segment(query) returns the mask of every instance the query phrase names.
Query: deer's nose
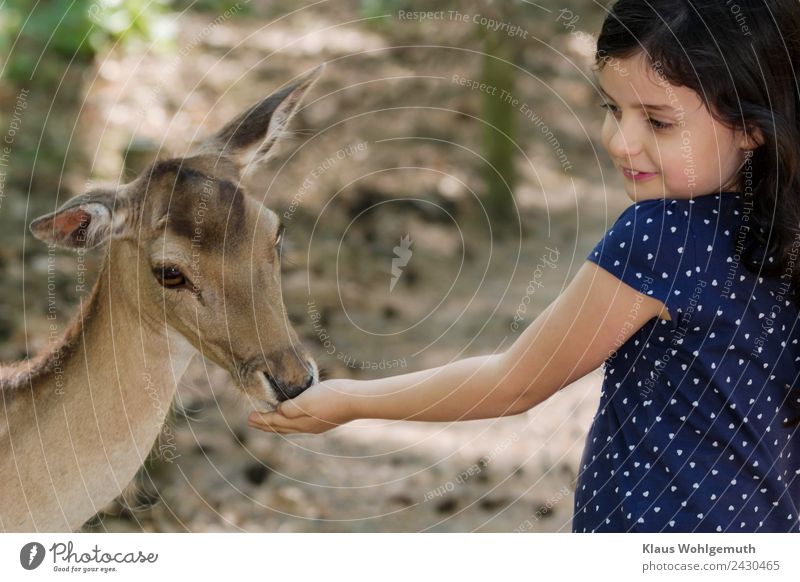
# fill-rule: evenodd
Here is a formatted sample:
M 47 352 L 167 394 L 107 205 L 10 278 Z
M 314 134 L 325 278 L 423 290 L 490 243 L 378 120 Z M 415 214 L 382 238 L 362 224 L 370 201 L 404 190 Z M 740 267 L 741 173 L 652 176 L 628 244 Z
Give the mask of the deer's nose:
M 278 401 L 285 401 L 296 397 L 310 387 L 314 382 L 314 377 L 312 373 L 310 373 L 298 384 L 287 384 L 267 374 L 267 378 L 271 382 L 275 389 Z
M 310 387 L 316 379 L 316 366 L 313 360 L 305 354 L 302 346 L 295 345 L 288 349 L 275 352 L 269 355 L 266 362 L 266 368 L 263 372 L 274 390 L 276 398 L 280 401 L 294 398 Z

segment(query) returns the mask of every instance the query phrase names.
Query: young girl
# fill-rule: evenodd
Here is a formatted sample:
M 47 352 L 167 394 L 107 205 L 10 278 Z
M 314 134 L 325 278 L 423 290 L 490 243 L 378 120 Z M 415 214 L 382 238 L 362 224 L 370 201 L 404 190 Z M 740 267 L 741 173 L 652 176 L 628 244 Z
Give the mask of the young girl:
M 571 283 L 506 352 L 466 359 L 433 369 L 372 381 L 330 380 L 316 385 L 272 412 L 251 414 L 250 426 L 284 434 L 319 433 L 357 418 L 451 421 L 516 415 L 528 410 L 606 361 L 600 404 L 587 438 L 575 493 L 573 532 L 800 532 L 800 436 L 797 432 L 800 356 L 797 291 L 800 287 L 800 34 L 800 6 L 796 0 L 738 0 L 734 7 L 718 0 L 619 0 L 604 23 L 597 45 L 597 86 L 607 111 L 601 139 L 633 202 L 591 252 Z

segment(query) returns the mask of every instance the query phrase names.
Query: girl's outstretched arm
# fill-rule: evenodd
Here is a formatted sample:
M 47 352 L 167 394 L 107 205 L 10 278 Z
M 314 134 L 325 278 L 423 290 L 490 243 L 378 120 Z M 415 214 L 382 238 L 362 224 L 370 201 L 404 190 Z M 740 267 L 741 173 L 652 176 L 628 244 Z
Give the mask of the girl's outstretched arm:
M 371 418 L 434 421 L 470 420 L 519 414 L 535 406 L 559 390 L 597 368 L 616 349 L 653 317 L 670 318 L 663 303 L 632 288 L 592 262 L 586 261 L 566 288 L 535 320 L 505 352 L 459 360 L 436 368 L 374 380 L 362 381 L 346 379 L 326 381 L 313 386 L 294 399 L 281 403 L 275 412 L 251 413 L 250 426 L 281 433 L 319 433 L 358 418 Z

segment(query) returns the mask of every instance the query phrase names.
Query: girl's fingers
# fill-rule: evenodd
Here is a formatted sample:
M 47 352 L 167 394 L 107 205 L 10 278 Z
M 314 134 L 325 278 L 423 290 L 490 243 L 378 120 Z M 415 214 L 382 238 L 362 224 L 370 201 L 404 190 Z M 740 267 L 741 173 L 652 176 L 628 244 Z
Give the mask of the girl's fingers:
M 250 424 L 254 424 L 287 428 L 292 428 L 290 420 L 280 413 L 274 411 L 268 412 L 260 412 L 254 411 L 249 414 L 248 421 Z
M 256 424 L 250 424 L 251 428 L 254 428 L 265 432 L 269 432 L 282 435 L 317 434 L 313 432 L 308 430 L 298 430 L 281 427 L 277 427 L 273 426 Z
M 293 428 L 258 422 L 249 421 L 248 424 L 251 428 L 255 428 L 262 431 L 288 435 L 289 434 L 301 434 L 306 431 L 298 430 Z
M 252 427 L 271 432 L 275 432 L 283 434 L 298 434 L 302 433 L 313 434 L 318 434 L 334 428 L 335 424 L 319 420 L 312 417 L 304 417 L 292 419 L 288 419 L 274 412 L 264 413 L 252 412 L 248 420 L 248 424 Z
M 297 399 L 282 401 L 277 407 L 275 411 L 287 418 L 297 418 L 303 416 L 307 416 L 308 412 L 304 410 L 302 406 L 298 405 Z

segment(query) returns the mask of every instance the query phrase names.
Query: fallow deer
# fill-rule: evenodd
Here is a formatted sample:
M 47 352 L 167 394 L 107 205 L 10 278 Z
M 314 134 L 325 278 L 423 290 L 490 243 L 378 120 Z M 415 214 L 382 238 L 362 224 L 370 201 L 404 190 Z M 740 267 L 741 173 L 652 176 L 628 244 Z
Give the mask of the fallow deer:
M 144 461 L 160 433 L 179 381 L 193 355 L 199 353 L 227 370 L 254 407 L 263 409 L 299 394 L 318 379 L 317 366 L 299 341 L 287 318 L 281 294 L 279 251 L 283 229 L 277 216 L 254 197 L 246 196 L 241 180 L 246 169 L 268 158 L 302 99 L 322 71 L 320 67 L 248 109 L 183 157 L 156 161 L 131 182 L 111 188 L 95 189 L 68 201 L 56 211 L 33 221 L 30 228 L 36 238 L 61 247 L 83 250 L 104 244 L 104 255 L 97 282 L 57 347 L 35 358 L 0 368 L 0 475 L 0 531 L 60 531 L 77 529 L 124 490 Z

